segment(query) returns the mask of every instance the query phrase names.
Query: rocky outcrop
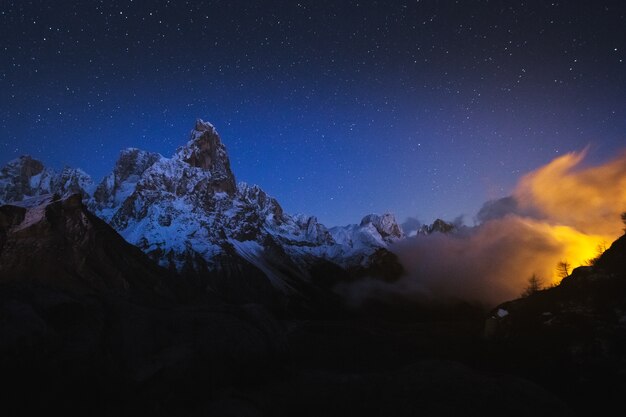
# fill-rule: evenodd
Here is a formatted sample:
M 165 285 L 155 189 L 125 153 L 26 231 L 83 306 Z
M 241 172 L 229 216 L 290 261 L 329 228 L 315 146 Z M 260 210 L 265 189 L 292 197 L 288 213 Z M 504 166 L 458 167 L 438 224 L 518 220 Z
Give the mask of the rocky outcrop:
M 60 173 L 53 175 L 50 184 L 50 191 L 61 196 L 69 196 L 73 194 L 80 194 L 83 199 L 89 199 L 93 186 L 93 181 L 90 176 L 81 169 L 65 167 Z
M 134 192 L 137 183 L 146 170 L 162 157 L 156 153 L 148 152 L 133 148 L 128 148 L 121 152 L 112 173 L 106 176 L 100 183 L 95 190 L 90 206 L 95 211 L 104 214 L 118 206 Z M 108 216 L 103 215 L 104 219 Z
M 42 191 L 49 192 L 51 176 L 49 172 L 45 171 L 43 164 L 29 156 L 26 155 L 11 161 L 0 170 L 0 203 L 9 202 L 20 201 L 25 198 L 34 196 L 42 193 Z
M 18 202 L 28 198 L 53 193 L 63 196 L 80 193 L 88 200 L 93 184 L 91 177 L 82 170 L 66 167 L 59 173 L 44 167 L 41 162 L 26 155 L 11 161 L 0 170 L 0 203 Z
M 449 233 L 454 231 L 458 228 L 452 223 L 449 223 L 441 219 L 437 219 L 430 225 L 423 225 L 419 231 L 419 234 L 429 235 L 435 233 Z
M 404 238 L 404 234 L 392 214 L 388 213 L 381 215 L 370 214 L 364 217 L 359 224 L 331 228 L 330 233 L 336 243 L 328 249 L 325 256 L 346 269 L 357 269 L 365 272 L 372 264 L 379 264 L 378 259 L 395 259 L 395 255 L 391 254 L 386 248 L 390 245 Z M 376 272 L 373 276 L 379 276 Z M 399 269 L 393 267 L 394 271 Z
M 225 192 L 231 195 L 236 191 L 236 184 L 234 176 L 231 170 L 228 155 L 226 149 L 213 125 L 198 119 L 194 129 L 191 133 L 191 138 L 187 144 L 179 149 L 174 156 L 174 158 L 182 161 L 192 167 L 201 169 L 209 173 L 210 181 L 215 188 L 216 192 Z
M 376 231 L 384 241 L 391 243 L 403 238 L 404 235 L 393 214 L 386 213 L 382 215 L 371 214 L 366 216 L 361 220 L 360 227 L 364 228 L 370 225 L 376 229 Z

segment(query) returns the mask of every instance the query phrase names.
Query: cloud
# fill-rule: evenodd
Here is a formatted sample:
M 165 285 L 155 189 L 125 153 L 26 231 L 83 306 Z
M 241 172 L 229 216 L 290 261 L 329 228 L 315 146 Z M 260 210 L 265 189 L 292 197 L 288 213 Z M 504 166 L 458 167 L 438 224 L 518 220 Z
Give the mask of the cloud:
M 425 297 L 440 301 L 459 300 L 483 303 L 490 306 L 519 296 L 531 275 L 536 274 L 547 282 L 558 282 L 556 267 L 558 262 L 566 261 L 574 267 L 582 265 L 598 254 L 598 247 L 612 243 L 622 232 L 620 213 L 626 210 L 626 153 L 600 166 L 581 168 L 586 152 L 566 154 L 522 178 L 511 196 L 486 203 L 477 216 L 481 223 L 475 227 L 461 229 L 458 233 L 446 234 L 439 233 L 407 239 L 393 246 L 391 250 L 396 253 L 408 273 L 396 283 L 364 284 L 355 289 L 360 299 L 401 295 L 421 301 Z
M 477 214 L 476 219 L 480 224 L 490 220 L 499 219 L 509 214 L 516 214 L 519 210 L 519 206 L 517 201 L 513 196 L 509 196 L 503 198 L 486 202 Z
M 556 159 L 547 165 L 522 178 L 513 195 L 519 203 L 522 210 L 533 211 L 547 222 L 571 226 L 584 233 L 598 233 L 613 237 L 619 231 L 620 213 L 626 210 L 626 152 L 605 164 L 593 167 L 581 168 L 586 152 L 568 154 Z
M 416 218 L 412 217 L 408 217 L 400 226 L 404 233 L 408 235 L 409 234 L 419 229 L 422 225 L 422 223 Z

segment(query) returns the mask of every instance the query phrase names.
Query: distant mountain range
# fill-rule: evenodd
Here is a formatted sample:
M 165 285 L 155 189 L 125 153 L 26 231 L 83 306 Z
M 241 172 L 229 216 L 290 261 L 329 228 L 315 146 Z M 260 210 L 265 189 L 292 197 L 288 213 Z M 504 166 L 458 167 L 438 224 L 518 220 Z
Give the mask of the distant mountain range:
M 406 237 L 392 214 L 366 215 L 358 224 L 328 229 L 313 216 L 286 214 L 277 201 L 257 186 L 236 182 L 226 149 L 213 125 L 198 119 L 188 141 L 170 159 L 156 153 L 130 148 L 122 151 L 111 173 L 98 184 L 82 169 L 66 167 L 60 173 L 45 167 L 43 163 L 29 156 L 23 156 L 10 162 L 0 170 L 0 203 L 19 203 L 28 205 L 31 199 L 47 195 L 65 197 L 79 193 L 89 211 L 112 226 L 126 241 L 138 247 L 161 266 L 190 278 L 236 301 L 265 301 L 278 293 L 289 296 L 298 295 L 305 286 L 317 285 L 316 276 L 350 277 L 371 276 L 386 279 L 398 278 L 403 269 L 387 246 Z M 421 227 L 420 232 L 448 231 L 453 227 L 438 220 L 434 227 Z

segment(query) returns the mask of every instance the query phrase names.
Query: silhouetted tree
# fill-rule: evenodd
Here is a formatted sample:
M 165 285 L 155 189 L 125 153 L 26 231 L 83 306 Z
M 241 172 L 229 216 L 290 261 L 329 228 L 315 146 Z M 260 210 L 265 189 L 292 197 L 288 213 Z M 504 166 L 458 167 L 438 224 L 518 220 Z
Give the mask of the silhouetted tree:
M 528 280 L 528 284 L 521 296 L 526 297 L 531 295 L 541 290 L 543 286 L 543 280 L 540 278 L 535 274 L 533 274 Z
M 607 249 L 606 244 L 605 242 L 602 243 L 597 245 L 596 248 L 596 256 L 586 261 L 587 265 L 591 266 L 595 265 L 601 256 L 606 250 Z
M 625 226 L 626 226 L 626 215 L 626 211 L 624 212 L 622 212 L 620 218 L 621 216 L 621 219 Z M 624 228 L 624 232 L 626 232 L 626 227 Z
M 557 274 L 562 278 L 569 276 L 570 272 L 571 264 L 570 264 L 565 260 L 563 261 L 558 262 L 557 267 Z

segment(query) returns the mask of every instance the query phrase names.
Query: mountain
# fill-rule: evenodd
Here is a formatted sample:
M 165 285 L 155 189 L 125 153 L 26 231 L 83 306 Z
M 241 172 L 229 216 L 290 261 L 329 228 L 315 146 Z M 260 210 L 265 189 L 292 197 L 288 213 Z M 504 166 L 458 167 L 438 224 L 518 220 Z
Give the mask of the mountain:
M 540 380 L 545 386 L 564 387 L 560 394 L 575 404 L 580 403 L 581 415 L 600 414 L 612 414 L 616 407 L 622 407 L 626 389 L 624 377 L 626 373 L 626 234 L 617 240 L 589 266 L 578 267 L 557 286 L 533 291 L 530 295 L 501 304 L 492 311 L 485 325 L 485 335 L 492 343 L 492 353 L 504 364 L 514 356 L 518 367 L 526 372 L 540 376 Z
M 4 388 L 2 411 L 9 415 L 37 415 L 47 410 L 66 415 L 114 415 L 158 414 L 162 406 L 185 410 L 188 402 L 201 402 L 209 392 L 214 392 L 243 378 L 247 381 L 263 381 L 284 353 L 278 325 L 264 308 L 258 305 L 234 306 L 200 290 L 194 285 L 158 266 L 141 251 L 127 242 L 106 223 L 88 211 L 77 193 L 61 199 L 49 194 L 41 197 L 28 198 L 18 203 L 0 206 L 0 383 Z
M 29 198 L 13 205 L 0 206 L 0 284 L 15 283 L 22 285 L 50 286 L 79 295 L 98 293 L 112 294 L 126 298 L 173 298 L 173 292 L 167 285 L 173 282 L 171 274 L 155 265 L 139 250 L 127 242 L 100 219 L 88 211 L 83 204 L 80 193 L 62 199 L 48 194 L 43 196 Z
M 330 285 L 345 275 L 352 277 L 368 275 L 393 279 L 403 271 L 397 260 L 387 247 L 404 236 L 392 214 L 365 216 L 359 224 L 328 229 L 313 216 L 286 214 L 277 201 L 257 186 L 236 182 L 226 149 L 213 125 L 198 119 L 188 141 L 168 159 L 159 154 L 132 148 L 123 150 L 112 172 L 96 186 L 82 170 L 65 168 L 59 175 L 45 168 L 43 164 L 29 157 L 23 157 L 11 162 L 2 169 L 0 179 L 0 202 L 20 201 L 27 197 L 53 193 L 60 195 L 81 192 L 88 209 L 108 223 L 129 242 L 138 247 L 161 266 L 181 274 L 207 288 L 238 301 L 267 301 L 310 292 L 311 286 Z
M 89 201 L 93 211 L 98 213 L 105 221 L 110 221 L 115 209 L 121 205 L 134 191 L 141 175 L 162 156 L 157 153 L 153 153 L 144 151 L 134 148 L 129 148 L 122 151 L 112 172 L 104 178 L 96 188 L 93 195 L 93 199 Z
M 27 198 L 53 193 L 57 193 L 61 195 L 67 195 L 75 193 L 83 193 L 87 198 L 93 186 L 92 178 L 82 170 L 66 167 L 59 173 L 47 168 L 39 161 L 34 159 L 30 156 L 25 155 L 11 161 L 0 170 L 0 204 L 21 201 Z
M 453 223 L 447 222 L 441 219 L 437 219 L 430 225 L 423 225 L 417 232 L 417 234 L 429 235 L 435 233 L 450 233 L 456 231 L 459 227 Z

